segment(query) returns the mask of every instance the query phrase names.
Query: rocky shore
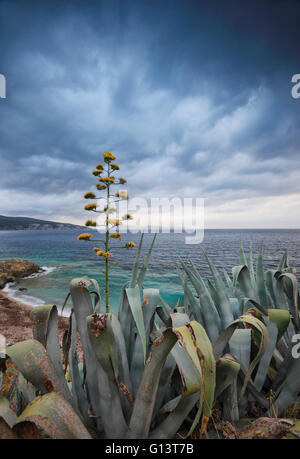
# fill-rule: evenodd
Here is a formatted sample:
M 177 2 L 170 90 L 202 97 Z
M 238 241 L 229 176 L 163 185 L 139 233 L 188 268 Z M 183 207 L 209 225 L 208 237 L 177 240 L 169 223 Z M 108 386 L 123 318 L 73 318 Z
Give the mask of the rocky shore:
M 32 261 L 13 258 L 9 259 L 0 261 L 0 289 L 4 288 L 5 285 L 9 282 L 14 282 L 18 278 L 23 278 L 31 275 L 40 271 L 40 267 Z
M 17 279 L 26 277 L 38 272 L 42 269 L 33 261 L 14 258 L 0 261 L 0 333 L 5 337 L 7 344 L 12 344 L 16 342 L 32 338 L 32 326 L 31 313 L 32 307 L 23 304 L 8 297 L 8 296 L 5 292 L 1 291 L 8 282 L 13 282 Z M 68 319 L 64 317 L 59 317 L 59 333 L 61 339 L 63 333 L 68 327 Z
M 7 345 L 32 338 L 32 324 L 31 313 L 32 307 L 23 304 L 8 297 L 6 293 L 0 290 L 0 334 L 5 337 Z M 68 327 L 68 318 L 59 316 L 59 323 L 58 321 L 60 339 L 62 339 L 63 333 Z

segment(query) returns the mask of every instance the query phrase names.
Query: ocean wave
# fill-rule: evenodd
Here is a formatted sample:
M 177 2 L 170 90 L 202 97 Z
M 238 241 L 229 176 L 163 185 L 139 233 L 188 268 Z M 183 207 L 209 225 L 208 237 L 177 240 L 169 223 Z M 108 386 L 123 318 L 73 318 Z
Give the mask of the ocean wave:
M 45 302 L 45 301 L 36 297 L 31 296 L 25 294 L 21 292 L 16 288 L 17 284 L 15 282 L 11 282 L 11 283 L 6 284 L 4 288 L 3 287 L 3 292 L 7 293 L 8 297 L 24 304 L 34 307 L 39 306 L 46 303 Z
M 24 279 L 30 279 L 44 276 L 49 274 L 59 268 L 56 266 L 51 267 L 43 266 L 42 266 L 39 271 L 28 276 L 23 278 Z

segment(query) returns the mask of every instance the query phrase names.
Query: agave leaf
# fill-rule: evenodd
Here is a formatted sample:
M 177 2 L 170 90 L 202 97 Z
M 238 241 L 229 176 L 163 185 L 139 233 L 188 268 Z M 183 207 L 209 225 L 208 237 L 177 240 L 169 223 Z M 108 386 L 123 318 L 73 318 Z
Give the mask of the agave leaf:
M 262 305 L 258 302 L 250 298 L 243 298 L 242 302 L 243 308 L 242 306 L 243 312 L 244 313 L 246 313 L 248 309 L 248 303 L 249 303 L 254 306 L 257 310 L 265 316 L 267 315 L 267 312 Z
M 225 354 L 224 356 L 219 359 L 216 363 L 216 382 L 215 399 L 228 387 L 237 379 L 238 374 L 240 370 L 240 364 L 236 361 L 234 357 L 229 354 Z
M 142 309 L 144 326 L 145 330 L 146 348 L 146 356 L 147 356 L 149 344 L 149 336 L 153 330 L 155 313 L 159 299 L 159 290 L 150 288 L 148 289 L 143 289 L 143 298 Z M 144 355 L 142 343 L 140 335 L 137 335 L 135 342 L 134 348 L 133 355 L 130 368 L 133 385 L 133 393 L 135 394 L 138 388 L 139 383 L 144 367 Z
M 10 404 L 7 398 L 3 396 L 0 396 L 0 418 L 4 419 L 4 420 L 8 426 L 12 428 L 15 422 L 17 417 L 13 410 L 10 408 Z
M 146 339 L 146 349 L 148 349 L 149 343 L 149 337 L 150 333 L 152 333 L 154 325 L 154 319 L 155 313 L 159 300 L 159 290 L 154 288 L 143 289 L 143 299 L 142 308 L 144 320 Z
M 248 261 L 247 265 L 249 270 L 250 278 L 253 286 L 254 284 L 255 286 L 255 275 L 254 271 L 253 254 L 253 250 L 252 241 L 251 239 L 250 244 L 248 257 Z
M 189 301 L 188 296 L 188 291 L 187 293 L 188 285 L 187 278 L 186 274 L 184 274 L 182 284 L 183 282 L 184 296 L 184 306 L 183 306 L 185 311 L 190 315 L 192 311 L 191 310 Z
M 18 391 L 21 393 L 24 400 L 27 404 L 29 403 L 35 398 L 36 394 L 36 390 L 32 384 L 24 378 L 24 377 L 20 371 L 18 375 L 17 385 Z
M 35 398 L 32 403 L 27 406 L 23 412 L 18 418 L 13 429 L 16 434 L 21 438 L 41 438 L 64 439 L 90 439 L 91 437 L 79 417 L 73 409 L 70 404 L 67 403 L 65 399 L 55 392 L 54 392 Z
M 71 294 L 69 291 L 64 301 L 63 305 L 61 309 L 61 316 L 63 313 L 64 309 L 67 304 L 68 301 L 71 296 Z
M 134 347 L 135 339 L 135 323 L 126 292 L 126 285 L 124 285 L 122 289 L 121 294 L 118 314 L 118 318 L 121 325 L 122 330 L 124 337 L 126 349 L 126 353 L 128 357 L 129 365 L 132 360 L 133 351 Z
M 229 347 L 230 353 L 236 357 L 241 366 L 243 366 L 248 372 L 249 370 L 251 349 L 251 338 L 252 338 L 250 329 L 236 329 L 233 334 L 229 342 Z M 232 388 L 228 392 L 228 400 L 225 400 L 224 409 L 226 412 L 226 408 L 230 415 L 230 419 L 233 421 L 239 419 L 244 412 L 246 412 L 247 404 L 247 399 L 240 397 L 240 400 L 238 400 L 238 390 L 241 388 L 237 380 L 234 380 Z
M 129 364 L 127 356 L 126 351 L 125 341 L 120 322 L 118 320 L 113 314 L 111 324 L 113 333 L 117 348 L 117 353 L 119 365 L 119 375 L 120 381 L 124 382 L 125 385 L 128 389 L 130 393 L 132 390 L 132 384 L 129 369 Z
M 20 342 L 8 347 L 6 350 L 6 354 L 13 360 L 25 378 L 39 390 L 43 393 L 55 391 L 67 400 L 71 405 L 75 405 L 67 385 L 66 381 L 59 376 L 52 361 L 41 343 L 35 340 L 28 340 L 26 341 Z
M 207 278 L 207 282 L 209 290 L 211 297 L 213 300 L 218 309 L 219 309 L 220 304 L 219 304 L 217 291 L 216 290 L 212 282 L 209 278 Z
M 191 342 L 189 344 L 185 338 L 184 340 L 185 346 L 188 353 L 192 358 L 195 363 L 197 357 L 200 365 L 199 372 L 201 368 L 202 384 L 199 406 L 197 414 L 187 436 L 191 435 L 198 423 L 203 411 L 203 415 L 201 431 L 203 433 L 204 429 L 206 429 L 206 424 L 211 415 L 212 406 L 214 401 L 214 397 L 216 381 L 216 366 L 212 347 L 204 328 L 196 322 L 192 322 L 184 328 L 188 328 L 191 335 Z M 182 332 L 179 333 L 184 336 Z M 203 400 L 203 407 L 201 404 Z
M 177 406 L 182 398 L 181 395 L 179 395 L 174 398 L 170 400 L 162 406 L 160 410 L 159 409 L 159 414 L 169 413 L 175 410 Z
M 286 331 L 289 325 L 290 321 L 290 315 L 289 311 L 285 310 L 277 309 L 268 309 L 268 317 L 270 321 L 271 322 L 275 324 L 278 330 L 277 342 L 279 341 Z
M 187 397 L 183 398 L 181 396 L 177 397 L 174 404 L 174 408 L 170 407 L 171 412 L 161 424 L 155 429 L 150 433 L 149 438 L 154 439 L 168 439 L 173 438 L 176 433 L 179 429 L 184 420 L 189 414 L 199 399 L 199 392 L 195 392 Z
M 276 346 L 278 335 L 278 329 L 275 323 L 270 322 L 267 323 L 267 328 L 269 335 L 269 341 L 265 351 L 259 363 L 256 375 L 254 380 L 254 384 L 256 388 L 259 392 L 262 390 L 268 371 L 271 360 Z
M 293 364 L 294 360 L 295 360 L 293 356 L 292 349 L 294 345 L 293 341 L 291 340 L 288 344 L 288 350 L 284 359 L 280 366 L 278 371 L 273 382 L 273 390 L 279 390 L 279 389 L 283 383 L 289 371 Z
M 285 270 L 284 269 L 288 268 L 288 254 L 287 250 L 286 250 L 283 255 L 279 264 L 277 270 L 281 272 Z
M 243 246 L 243 242 L 241 238 L 240 245 L 240 264 L 243 265 L 247 265 L 246 257 L 245 254 Z
M 99 285 L 97 281 L 97 280 L 90 278 L 90 280 L 92 283 L 94 287 L 96 292 L 96 296 L 94 306 L 94 312 L 96 313 L 100 313 L 101 311 L 101 295 Z
M 144 361 L 146 357 L 146 335 L 144 321 L 141 301 L 140 294 L 140 289 L 137 284 L 137 286 L 133 288 L 127 288 L 125 289 L 132 315 L 134 319 L 139 335 L 141 339 L 142 347 L 143 351 Z
M 226 388 L 223 394 L 223 416 L 225 420 L 229 420 L 230 422 L 234 422 L 238 421 L 240 417 L 238 400 L 237 379 L 234 379 L 230 385 Z
M 256 276 L 257 286 L 258 292 L 259 302 L 263 307 L 263 308 L 267 310 L 268 308 L 268 300 L 266 288 L 265 283 L 263 267 L 262 250 L 261 248 L 257 261 L 257 265 Z
M 136 254 L 136 257 L 133 269 L 130 283 L 130 287 L 133 288 L 136 286 L 137 282 L 137 277 L 139 266 L 140 257 L 142 245 L 143 243 L 144 233 L 142 233 L 141 236 Z
M 277 280 L 278 283 L 282 282 L 288 298 L 290 309 L 292 313 L 294 324 L 298 330 L 299 324 L 298 300 L 299 291 L 297 279 L 295 275 L 291 273 L 282 273 Z
M 282 386 L 278 396 L 274 403 L 274 408 L 276 413 L 281 416 L 284 412 L 291 404 L 295 402 L 300 391 L 300 358 L 294 359 Z
M 81 378 L 78 365 L 77 348 L 77 329 L 75 316 L 76 315 L 72 314 L 71 321 L 71 345 L 69 354 L 68 358 L 69 362 L 69 369 L 71 377 L 72 385 L 72 390 L 71 390 L 77 409 L 81 414 L 86 425 L 91 425 L 91 419 L 88 415 L 88 401 L 86 393 L 83 387 L 83 382 Z
M 171 311 L 172 313 L 172 309 L 160 295 L 159 298 L 159 299 L 162 305 L 166 310 L 166 311 L 170 313 Z
M 189 312 L 195 319 L 196 320 L 203 325 L 204 325 L 204 321 L 199 300 L 197 300 L 191 290 L 186 281 L 187 279 L 187 275 L 183 276 L 178 266 L 176 265 L 177 272 L 180 279 L 184 287 L 184 298 L 188 300 L 187 301 L 189 305 Z M 171 311 L 168 312 L 171 313 Z
M 272 304 L 273 302 L 274 307 L 277 307 L 277 303 L 276 292 L 275 293 L 276 287 L 276 281 L 277 283 L 276 276 L 280 275 L 280 273 L 278 271 L 274 270 L 267 270 L 265 274 L 265 278 L 266 284 L 267 289 L 272 299 Z
M 222 324 L 225 329 L 234 319 L 232 312 L 231 306 L 225 285 L 220 275 L 214 265 L 210 260 L 206 254 L 205 255 L 214 279 L 215 285 L 215 289 L 214 289 L 217 302 L 219 308 L 219 312 Z
M 127 435 L 127 438 L 132 438 L 136 439 L 141 438 L 147 438 L 149 432 L 159 381 L 161 370 L 170 351 L 174 345 L 177 339 L 176 335 L 169 329 L 167 329 L 160 338 L 155 341 L 151 348 L 149 356 L 147 360 L 135 401 Z
M 219 334 L 219 329 L 220 319 L 213 301 L 208 290 L 200 276 L 196 276 L 186 265 L 186 264 L 181 261 L 181 264 L 188 277 L 192 283 L 199 297 L 200 302 L 203 313 L 203 318 L 207 332 L 211 342 L 215 342 Z
M 99 363 L 98 371 L 99 385 L 99 389 L 101 400 L 101 411 L 108 416 L 110 412 L 114 415 L 106 419 L 103 415 L 103 425 L 107 438 L 122 438 L 127 430 L 127 425 L 123 413 L 119 390 L 123 389 L 122 393 L 127 393 L 129 397 L 131 396 L 124 382 L 119 380 L 119 373 L 118 350 L 112 326 L 112 322 L 115 317 L 111 314 L 94 314 L 87 318 L 87 327 L 89 336 L 94 352 Z
M 148 266 L 150 260 L 151 254 L 153 247 L 157 234 L 155 233 L 152 241 L 148 251 L 144 262 L 139 274 L 137 281 L 137 283 L 141 289 L 143 283 Z
M 236 329 L 240 323 L 246 324 L 248 326 L 253 327 L 260 333 L 261 337 L 259 349 L 255 357 L 249 366 L 249 369 L 245 378 L 243 386 L 240 395 L 241 400 L 244 394 L 252 373 L 258 362 L 265 351 L 268 344 L 268 332 L 266 326 L 258 319 L 250 315 L 243 315 L 235 321 L 221 333 L 218 339 L 214 345 L 214 353 L 216 360 L 221 357 L 223 351 L 226 345 L 229 341 L 233 333 Z
M 234 320 L 238 318 L 239 316 L 243 314 L 243 309 L 242 311 L 241 305 L 238 299 L 236 298 L 229 298 L 234 319 Z
M 233 285 L 232 281 L 229 276 L 226 270 L 224 269 L 223 268 L 224 277 L 226 281 L 228 287 L 231 293 L 232 295 L 233 293 Z
M 274 289 L 275 293 L 276 301 L 276 307 L 280 309 L 289 309 L 289 307 L 286 295 L 284 290 L 283 279 L 284 278 L 280 278 L 281 275 L 277 270 L 274 275 L 275 279 L 276 280 Z
M 248 371 L 250 363 L 251 343 L 251 329 L 236 329 L 233 333 L 231 338 L 229 342 L 230 353 L 240 361 Z
M 78 331 L 80 336 L 84 357 L 86 372 L 86 383 L 92 409 L 99 429 L 101 429 L 102 424 L 101 419 L 109 414 L 101 411 L 99 400 L 101 400 L 98 383 L 98 366 L 96 358 L 87 333 L 86 317 L 93 313 L 93 305 L 91 299 L 90 293 L 88 289 L 90 282 L 86 277 L 81 278 L 76 278 L 71 281 L 70 285 L 70 289 L 75 317 Z
M 160 319 L 162 323 L 157 327 L 159 328 L 163 325 L 167 327 L 169 326 L 169 317 L 166 315 L 164 310 L 162 306 L 157 306 L 156 311 L 156 312 Z
M 203 410 L 204 419 L 210 417 L 212 404 L 214 399 L 215 379 L 215 361 L 212 350 L 211 344 L 203 327 L 198 322 L 191 322 L 179 327 L 174 327 L 173 330 L 178 336 L 178 343 L 172 348 L 172 354 L 177 364 L 182 380 L 183 388 L 182 399 L 196 392 L 200 392 L 199 406 L 197 414 L 187 436 L 191 434 L 198 423 Z M 176 319 L 180 322 L 184 324 L 184 317 Z M 175 321 L 173 318 L 173 325 L 175 325 Z
M 130 398 L 131 390 L 131 382 L 127 357 L 125 350 L 125 344 L 123 335 L 119 321 L 114 314 L 108 313 L 104 314 L 88 316 L 87 321 L 88 332 L 95 352 L 96 357 L 108 376 L 111 381 L 117 381 L 120 391 L 125 395 L 125 389 L 128 396 Z
M 213 395 L 215 387 L 215 364 L 210 343 L 203 327 L 196 322 L 192 322 L 187 325 L 171 329 L 167 329 L 160 337 L 155 340 L 149 355 L 136 398 L 129 428 L 128 437 L 133 438 L 143 438 L 147 437 L 149 431 L 158 383 L 161 370 L 167 356 L 178 339 L 186 351 L 186 358 L 190 363 L 191 367 L 195 367 L 202 377 L 198 379 L 198 384 L 193 380 L 189 378 L 189 374 L 182 375 L 183 386 L 182 403 L 185 398 L 189 398 L 189 395 L 197 393 L 193 403 L 194 404 L 198 397 L 199 388 L 201 389 L 202 397 L 204 401 L 203 410 L 204 415 L 208 417 L 211 412 L 211 408 L 213 401 Z M 181 402 L 177 405 L 176 410 L 182 408 Z M 185 418 L 181 418 L 181 424 Z M 159 430 L 156 434 L 160 436 Z M 173 426 L 172 416 L 171 421 Z
M 239 265 L 241 266 L 236 266 L 232 268 L 233 280 L 233 291 L 235 292 L 237 284 L 238 283 L 244 296 L 248 298 L 252 298 L 256 301 L 258 301 L 258 298 L 256 286 L 252 283 L 250 273 L 248 268 L 247 265 Z
M 33 325 L 32 324 L 33 332 L 33 338 L 41 342 L 46 349 L 48 354 L 52 361 L 55 367 L 58 374 L 64 379 L 64 374 L 62 366 L 60 346 L 59 347 L 58 328 L 58 313 L 56 305 L 41 305 L 43 306 L 36 307 L 32 309 L 31 314 Z
M 109 313 L 104 314 L 94 314 L 87 317 L 87 328 L 90 340 L 95 354 L 100 364 L 111 381 L 119 380 L 119 365 L 117 352 L 117 348 L 114 335 L 111 324 L 113 315 Z
M 155 405 L 154 412 L 154 417 L 158 411 L 161 411 L 161 407 L 164 400 L 168 400 L 168 393 L 171 392 L 171 381 L 174 371 L 176 367 L 176 362 L 172 354 L 169 353 L 161 372 Z M 178 403 L 181 396 L 180 394 L 178 401 Z M 175 405 L 174 408 L 175 410 Z

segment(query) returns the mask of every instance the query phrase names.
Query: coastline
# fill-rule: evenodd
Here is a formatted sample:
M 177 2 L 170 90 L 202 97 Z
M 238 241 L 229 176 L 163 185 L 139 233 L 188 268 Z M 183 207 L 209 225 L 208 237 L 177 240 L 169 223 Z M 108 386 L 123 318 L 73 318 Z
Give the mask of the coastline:
M 7 293 L 0 290 L 0 332 L 5 338 L 8 345 L 21 341 L 33 338 L 32 333 L 32 328 L 31 311 L 33 307 L 22 303 L 9 297 Z M 68 327 L 68 318 L 59 316 L 58 323 L 60 340 L 64 332 Z

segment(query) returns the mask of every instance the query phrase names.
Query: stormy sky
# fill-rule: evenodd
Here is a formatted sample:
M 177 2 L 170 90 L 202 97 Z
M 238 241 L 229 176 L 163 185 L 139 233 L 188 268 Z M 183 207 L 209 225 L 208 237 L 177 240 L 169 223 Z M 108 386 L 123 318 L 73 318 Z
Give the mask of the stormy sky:
M 291 97 L 292 75 L 300 72 L 300 2 L 293 0 L 264 1 L 178 0 L 24 1 L 0 1 L 0 73 L 6 77 L 6 99 L 0 99 L 0 214 L 25 216 L 80 223 L 87 217 L 82 210 L 84 192 L 92 190 L 95 181 L 90 172 L 99 161 L 102 151 L 110 150 L 116 155 L 124 177 L 128 180 L 127 190 L 132 197 L 205 197 L 205 225 L 212 228 L 300 228 L 300 100 Z

